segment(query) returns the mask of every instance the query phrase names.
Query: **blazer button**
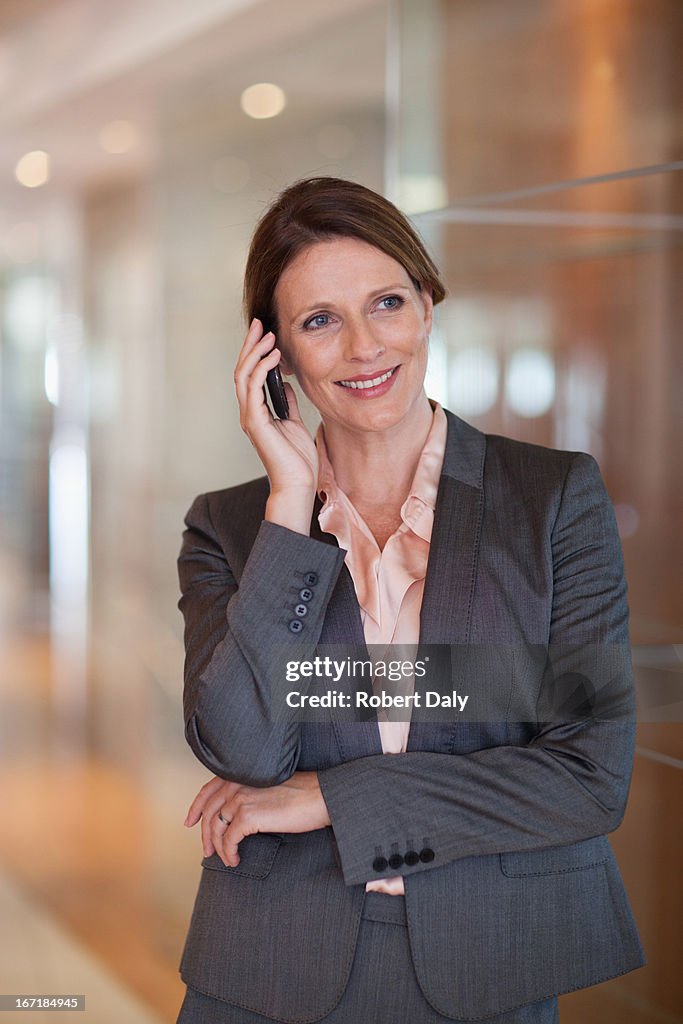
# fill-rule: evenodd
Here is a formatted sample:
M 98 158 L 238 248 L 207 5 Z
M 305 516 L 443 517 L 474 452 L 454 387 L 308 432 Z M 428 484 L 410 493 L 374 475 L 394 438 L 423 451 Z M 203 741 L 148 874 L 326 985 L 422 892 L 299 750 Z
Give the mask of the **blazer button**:
M 410 850 L 406 852 L 404 859 L 405 864 L 409 866 L 413 866 L 420 861 L 420 856 L 416 850 Z
M 288 626 L 289 630 L 293 633 L 300 633 L 304 629 L 304 625 L 300 619 L 295 619 L 290 621 Z
M 388 862 L 386 858 L 382 856 L 379 856 L 374 859 L 372 866 L 375 872 L 381 872 L 385 871 L 388 865 Z
M 299 592 L 299 596 L 302 601 L 307 603 L 311 601 L 314 595 L 312 590 L 308 588 L 304 588 Z
M 399 868 L 404 864 L 404 859 L 402 855 L 395 853 L 390 856 L 388 862 L 389 866 L 393 869 Z
M 428 863 L 434 860 L 435 856 L 434 850 L 428 847 L 425 847 L 420 851 L 419 858 L 423 863 Z
M 311 571 L 306 573 L 303 578 L 304 578 L 304 583 L 309 587 L 313 587 L 317 585 L 319 577 L 316 573 Z
M 306 604 L 300 603 L 295 606 L 294 610 L 296 615 L 300 617 L 304 617 L 307 613 L 308 609 Z

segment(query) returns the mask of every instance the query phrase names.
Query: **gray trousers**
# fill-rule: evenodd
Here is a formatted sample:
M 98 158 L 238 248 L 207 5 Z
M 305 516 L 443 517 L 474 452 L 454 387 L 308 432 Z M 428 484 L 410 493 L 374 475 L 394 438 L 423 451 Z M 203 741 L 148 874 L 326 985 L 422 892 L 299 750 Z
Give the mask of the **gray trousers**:
M 349 982 L 338 1004 L 328 1015 L 319 1019 L 322 1024 L 441 1024 L 456 1018 L 446 1017 L 434 1010 L 425 999 L 417 983 L 410 953 L 404 897 L 368 892 L 365 899 L 357 946 Z M 188 987 L 176 1024 L 265 1024 L 270 1018 L 208 996 Z M 486 1024 L 559 1024 L 557 997 L 553 997 L 486 1019 Z M 314 969 L 311 975 L 311 984 L 315 984 Z

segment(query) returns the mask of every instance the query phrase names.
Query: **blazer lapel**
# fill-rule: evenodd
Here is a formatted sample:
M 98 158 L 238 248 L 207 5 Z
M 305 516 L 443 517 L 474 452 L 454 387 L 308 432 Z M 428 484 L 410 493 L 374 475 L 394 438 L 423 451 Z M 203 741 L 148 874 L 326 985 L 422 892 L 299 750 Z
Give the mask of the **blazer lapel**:
M 483 514 L 483 472 L 486 440 L 485 435 L 446 410 L 448 425 L 447 443 L 438 491 L 420 619 L 420 643 L 429 644 L 467 643 L 469 638 L 470 616 L 479 540 Z
M 433 680 L 452 680 L 452 645 L 469 643 L 471 607 L 475 581 L 477 555 L 483 515 L 483 473 L 486 443 L 485 435 L 445 409 L 448 422 L 447 443 L 437 497 L 421 611 L 418 659 L 429 656 L 429 673 L 415 679 L 415 691 L 423 695 L 422 708 L 413 708 L 407 750 L 433 749 L 439 732 L 445 742 L 449 740 L 451 728 L 420 719 L 431 714 L 424 706 L 424 695 Z
M 456 479 L 442 475 L 437 500 L 420 619 L 420 644 L 467 643 L 469 636 L 471 603 L 483 509 L 483 490 L 478 490 Z

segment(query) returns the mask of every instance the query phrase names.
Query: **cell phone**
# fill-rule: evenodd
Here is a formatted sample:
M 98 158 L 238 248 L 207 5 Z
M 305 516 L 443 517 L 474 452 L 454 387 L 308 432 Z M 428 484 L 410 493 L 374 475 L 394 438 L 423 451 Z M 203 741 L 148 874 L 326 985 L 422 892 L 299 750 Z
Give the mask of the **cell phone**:
M 268 371 L 264 391 L 266 398 L 270 397 L 271 402 L 274 413 L 279 419 L 289 419 L 289 407 L 282 376 L 278 365 L 273 368 Z M 263 322 L 264 334 L 274 329 Z

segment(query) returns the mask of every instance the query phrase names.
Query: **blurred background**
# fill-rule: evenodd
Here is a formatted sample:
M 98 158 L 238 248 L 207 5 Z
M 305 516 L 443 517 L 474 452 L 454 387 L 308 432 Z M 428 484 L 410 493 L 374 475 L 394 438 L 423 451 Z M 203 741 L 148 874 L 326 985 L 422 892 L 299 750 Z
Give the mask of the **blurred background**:
M 628 577 L 634 651 L 642 673 L 664 692 L 683 640 L 681 586 L 681 319 L 683 315 L 683 3 L 679 0 L 193 0 L 0 0 L 0 941 L 0 991 L 7 993 L 86 993 L 86 1015 L 98 1024 L 175 1021 L 184 990 L 177 969 L 200 872 L 200 836 L 182 825 L 189 802 L 209 776 L 184 743 L 181 706 L 183 651 L 176 566 L 184 515 L 196 494 L 261 475 L 261 466 L 239 426 L 231 372 L 242 341 L 241 278 L 249 237 L 257 218 L 281 187 L 306 174 L 339 174 L 383 192 L 411 215 L 443 270 L 449 292 L 433 332 L 428 393 L 483 430 L 596 456 L 618 515 Z M 645 969 L 560 999 L 562 1024 L 683 1022 L 680 865 L 683 861 L 683 727 L 655 720 L 641 724 L 628 815 L 612 838 L 649 961 Z

